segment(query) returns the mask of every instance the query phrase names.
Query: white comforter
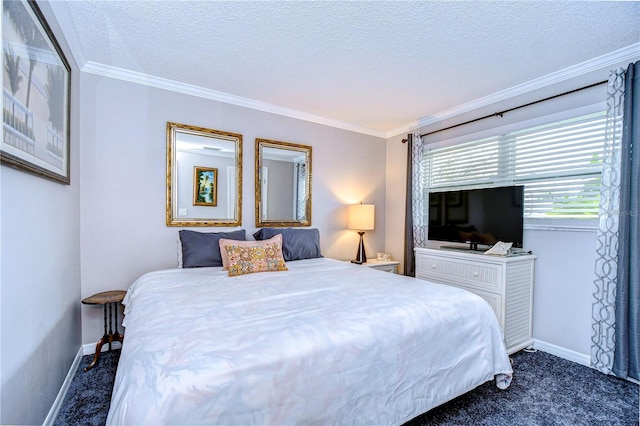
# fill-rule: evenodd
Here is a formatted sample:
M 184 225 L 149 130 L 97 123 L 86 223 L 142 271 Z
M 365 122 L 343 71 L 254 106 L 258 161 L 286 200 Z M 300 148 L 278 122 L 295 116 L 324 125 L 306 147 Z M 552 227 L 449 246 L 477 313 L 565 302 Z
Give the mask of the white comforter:
M 483 299 L 463 290 L 324 258 L 286 263 L 290 271 L 259 273 L 229 278 L 220 268 L 175 269 L 152 272 L 141 277 L 132 285 L 124 299 L 126 330 L 107 423 L 113 425 L 136 424 L 239 424 L 398 425 L 503 373 L 506 387 L 512 371 L 493 310 Z

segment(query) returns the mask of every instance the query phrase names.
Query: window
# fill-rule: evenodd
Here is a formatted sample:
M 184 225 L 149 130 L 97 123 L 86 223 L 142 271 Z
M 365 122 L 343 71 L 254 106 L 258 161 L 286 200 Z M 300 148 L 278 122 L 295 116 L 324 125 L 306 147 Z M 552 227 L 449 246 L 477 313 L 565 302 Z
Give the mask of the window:
M 435 192 L 442 190 L 462 189 L 519 184 L 525 185 L 525 219 L 594 219 L 598 218 L 599 197 L 606 118 L 606 112 L 602 111 L 573 118 L 459 144 L 426 150 L 423 164 L 426 191 Z

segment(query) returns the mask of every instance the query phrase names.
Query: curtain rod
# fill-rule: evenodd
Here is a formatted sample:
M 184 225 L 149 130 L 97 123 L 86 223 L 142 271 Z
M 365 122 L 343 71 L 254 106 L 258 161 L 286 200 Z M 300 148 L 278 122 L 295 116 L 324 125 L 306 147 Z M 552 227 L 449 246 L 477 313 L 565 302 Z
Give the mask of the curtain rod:
M 479 121 L 497 116 L 502 117 L 506 113 L 553 99 L 597 86 L 607 83 L 609 80 L 605 80 L 558 94 L 511 108 L 502 111 L 487 115 L 478 118 L 454 125 L 441 129 L 433 131 L 420 135 L 421 138 L 430 135 Z M 402 143 L 406 143 L 408 139 L 402 139 Z

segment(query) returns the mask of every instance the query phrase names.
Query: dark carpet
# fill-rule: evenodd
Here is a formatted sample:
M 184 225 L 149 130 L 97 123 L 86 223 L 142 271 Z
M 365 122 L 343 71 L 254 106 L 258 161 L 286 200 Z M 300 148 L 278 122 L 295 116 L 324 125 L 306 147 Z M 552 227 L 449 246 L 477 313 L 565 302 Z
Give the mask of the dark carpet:
M 492 380 L 469 392 L 406 423 L 405 426 L 440 425 L 629 425 L 639 425 L 639 386 L 633 383 L 600 373 L 592 369 L 543 352 L 529 353 L 522 351 L 512 355 L 514 374 L 513 382 L 507 390 L 499 390 Z M 104 352 L 94 368 L 85 373 L 82 369 L 91 362 L 93 355 L 84 356 L 53 425 L 105 425 L 118 360 L 121 351 Z
M 521 351 L 512 356 L 514 375 L 513 380 L 509 388 L 505 390 L 498 389 L 493 381 L 488 382 L 471 391 L 408 422 L 404 426 L 439 425 L 490 425 L 494 426 L 529 425 L 638 425 L 640 412 L 639 403 L 639 386 L 631 382 L 603 374 L 588 367 L 539 351 L 532 353 Z
M 90 355 L 83 356 L 55 420 L 53 426 L 74 425 L 90 425 L 101 426 L 105 425 L 110 403 L 111 394 L 115 378 L 116 370 L 121 350 L 114 350 L 109 352 L 102 352 L 97 363 L 91 370 L 84 373 L 83 369 L 90 364 L 94 356 Z

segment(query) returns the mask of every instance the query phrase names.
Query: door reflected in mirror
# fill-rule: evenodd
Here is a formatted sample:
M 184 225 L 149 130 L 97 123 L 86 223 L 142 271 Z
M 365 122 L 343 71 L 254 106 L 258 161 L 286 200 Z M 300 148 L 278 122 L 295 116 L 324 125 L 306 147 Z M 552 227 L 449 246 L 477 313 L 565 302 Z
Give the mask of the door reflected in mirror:
M 256 165 L 255 169 L 256 207 L 256 227 L 311 226 L 311 178 L 312 150 L 311 146 L 290 143 L 264 139 L 256 139 Z
M 168 226 L 241 226 L 242 135 L 228 132 L 168 122 L 167 127 L 167 200 L 166 217 Z

